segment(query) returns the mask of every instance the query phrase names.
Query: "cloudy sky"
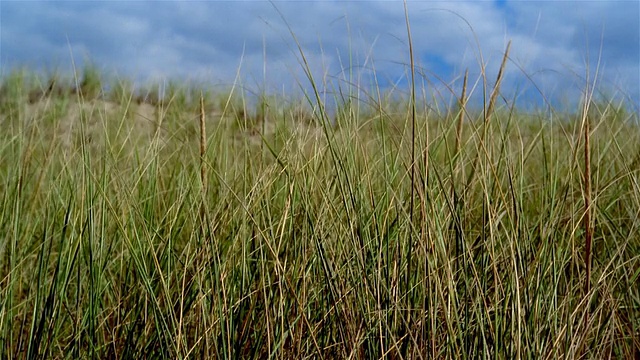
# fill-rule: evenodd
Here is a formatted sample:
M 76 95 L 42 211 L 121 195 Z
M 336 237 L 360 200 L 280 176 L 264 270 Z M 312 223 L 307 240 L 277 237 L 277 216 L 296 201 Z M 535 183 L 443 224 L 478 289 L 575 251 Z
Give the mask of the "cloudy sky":
M 406 89 L 409 54 L 404 10 L 402 1 L 275 1 L 157 1 L 4 1 L 0 3 L 0 72 L 6 75 L 12 68 L 25 66 L 45 71 L 54 69 L 69 71 L 73 59 L 78 66 L 89 58 L 106 73 L 122 75 L 143 82 L 181 79 L 225 86 L 237 83 L 248 89 L 265 89 L 271 92 L 285 92 L 309 88 L 290 28 L 302 48 L 316 81 L 328 92 L 355 83 L 364 91 L 369 91 L 376 85 L 388 91 Z M 597 72 L 599 88 L 610 95 L 626 97 L 634 106 L 640 105 L 640 1 L 587 1 L 409 1 L 408 7 L 420 88 L 445 100 L 450 98 L 450 88 L 459 93 L 462 73 L 468 68 L 476 97 L 482 96 L 481 64 L 485 64 L 490 83 L 494 81 L 507 41 L 513 40 L 502 92 L 509 98 L 517 97 L 520 104 L 542 105 L 546 99 L 556 104 L 572 100 L 584 89 L 587 67 L 592 78 Z

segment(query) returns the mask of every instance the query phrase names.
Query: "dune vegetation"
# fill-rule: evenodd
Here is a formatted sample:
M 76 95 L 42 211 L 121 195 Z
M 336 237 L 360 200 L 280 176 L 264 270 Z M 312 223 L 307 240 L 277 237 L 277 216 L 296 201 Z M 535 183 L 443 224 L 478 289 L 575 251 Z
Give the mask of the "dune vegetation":
M 104 79 L 96 68 L 87 65 L 72 80 L 60 75 L 40 76 L 30 70 L 17 70 L 3 77 L 0 94 L 0 358 L 384 358 L 476 359 L 639 358 L 640 350 L 640 136 L 638 111 L 621 100 L 601 97 L 585 82 L 585 96 L 576 109 L 521 110 L 500 91 L 500 78 L 487 80 L 487 104 L 474 109 L 466 105 L 468 86 L 446 107 L 432 107 L 419 88 L 402 95 L 382 90 L 369 92 L 346 85 L 329 98 L 316 90 L 299 99 L 262 95 L 249 99 L 239 83 L 222 93 L 172 81 L 162 93 L 151 85 L 145 90 L 124 79 Z M 308 72 L 312 90 L 320 87 Z

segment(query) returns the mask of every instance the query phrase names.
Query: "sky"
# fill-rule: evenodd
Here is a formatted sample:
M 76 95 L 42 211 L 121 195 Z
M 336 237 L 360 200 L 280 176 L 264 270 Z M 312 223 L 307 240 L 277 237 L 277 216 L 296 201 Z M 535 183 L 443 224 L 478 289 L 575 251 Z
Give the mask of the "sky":
M 42 71 L 69 71 L 89 60 L 103 72 L 133 79 L 138 83 L 161 83 L 170 80 L 203 83 L 221 87 L 240 86 L 248 91 L 284 94 L 310 90 L 310 85 L 298 47 L 299 44 L 315 82 L 327 93 L 359 89 L 363 94 L 375 95 L 375 89 L 403 94 L 408 88 L 410 54 L 403 1 L 45 1 L 1 1 L 0 5 L 0 74 L 5 75 L 13 69 L 22 67 Z M 508 41 L 512 43 L 502 86 L 503 99 L 527 107 L 541 107 L 575 102 L 587 87 L 587 81 L 605 95 L 625 99 L 637 109 L 640 104 L 640 1 L 502 1 L 408 1 L 407 5 L 415 61 L 418 89 L 435 101 L 451 101 L 453 93 L 460 94 L 463 73 L 468 70 L 473 97 L 481 102 L 485 74 L 489 88 L 493 84 Z

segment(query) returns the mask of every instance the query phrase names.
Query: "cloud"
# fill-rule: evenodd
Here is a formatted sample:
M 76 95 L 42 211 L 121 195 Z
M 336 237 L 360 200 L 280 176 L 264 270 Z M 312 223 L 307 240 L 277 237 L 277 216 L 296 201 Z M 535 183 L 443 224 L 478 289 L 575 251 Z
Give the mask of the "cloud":
M 86 55 L 103 69 L 145 81 L 167 77 L 207 81 L 218 84 L 232 84 L 240 67 L 243 85 L 292 90 L 307 82 L 296 43 L 289 32 L 290 27 L 303 51 L 317 81 L 353 80 L 366 88 L 376 81 L 384 87 L 407 85 L 408 44 L 404 10 L 401 2 L 376 2 L 302 1 L 270 3 L 265 1 L 207 2 L 1 2 L 0 60 L 3 70 L 25 64 L 32 67 L 70 66 L 71 54 L 80 65 Z M 617 87 L 640 105 L 640 26 L 638 2 L 534 2 L 530 1 L 458 2 L 410 1 L 408 5 L 414 50 L 421 75 L 433 91 L 449 96 L 449 87 L 459 93 L 460 75 L 468 68 L 474 82 L 481 84 L 483 69 L 490 84 L 495 78 L 507 41 L 513 42 L 503 88 L 506 94 L 522 93 L 522 100 L 540 104 L 543 98 L 537 88 L 547 97 L 578 96 L 584 86 L 587 62 L 592 75 L 599 60 L 600 83 L 604 86 Z

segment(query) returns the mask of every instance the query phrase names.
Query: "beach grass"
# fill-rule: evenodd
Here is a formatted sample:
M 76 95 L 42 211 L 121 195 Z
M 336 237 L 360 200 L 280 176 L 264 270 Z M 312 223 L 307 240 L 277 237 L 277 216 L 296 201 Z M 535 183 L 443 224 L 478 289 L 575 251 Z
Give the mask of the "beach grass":
M 56 75 L 44 80 L 25 69 L 4 76 L 0 92 L 0 346 L 0 358 L 438 358 L 467 359 L 485 358 L 592 359 L 640 357 L 640 130 L 637 110 L 616 99 L 585 97 L 578 109 L 519 110 L 500 89 L 500 75 L 486 106 L 474 109 L 467 106 L 467 85 L 450 108 L 436 111 L 418 88 L 403 97 L 380 89 L 361 98 L 335 96 L 336 108 L 328 110 L 318 84 L 303 60 L 313 91 L 301 101 L 264 95 L 252 106 L 239 85 L 223 95 L 173 82 L 162 95 L 152 87 L 143 93 L 124 78 L 108 88 L 96 67 L 87 67 L 72 81 L 64 82 Z M 508 46 L 502 68 L 508 65 Z

